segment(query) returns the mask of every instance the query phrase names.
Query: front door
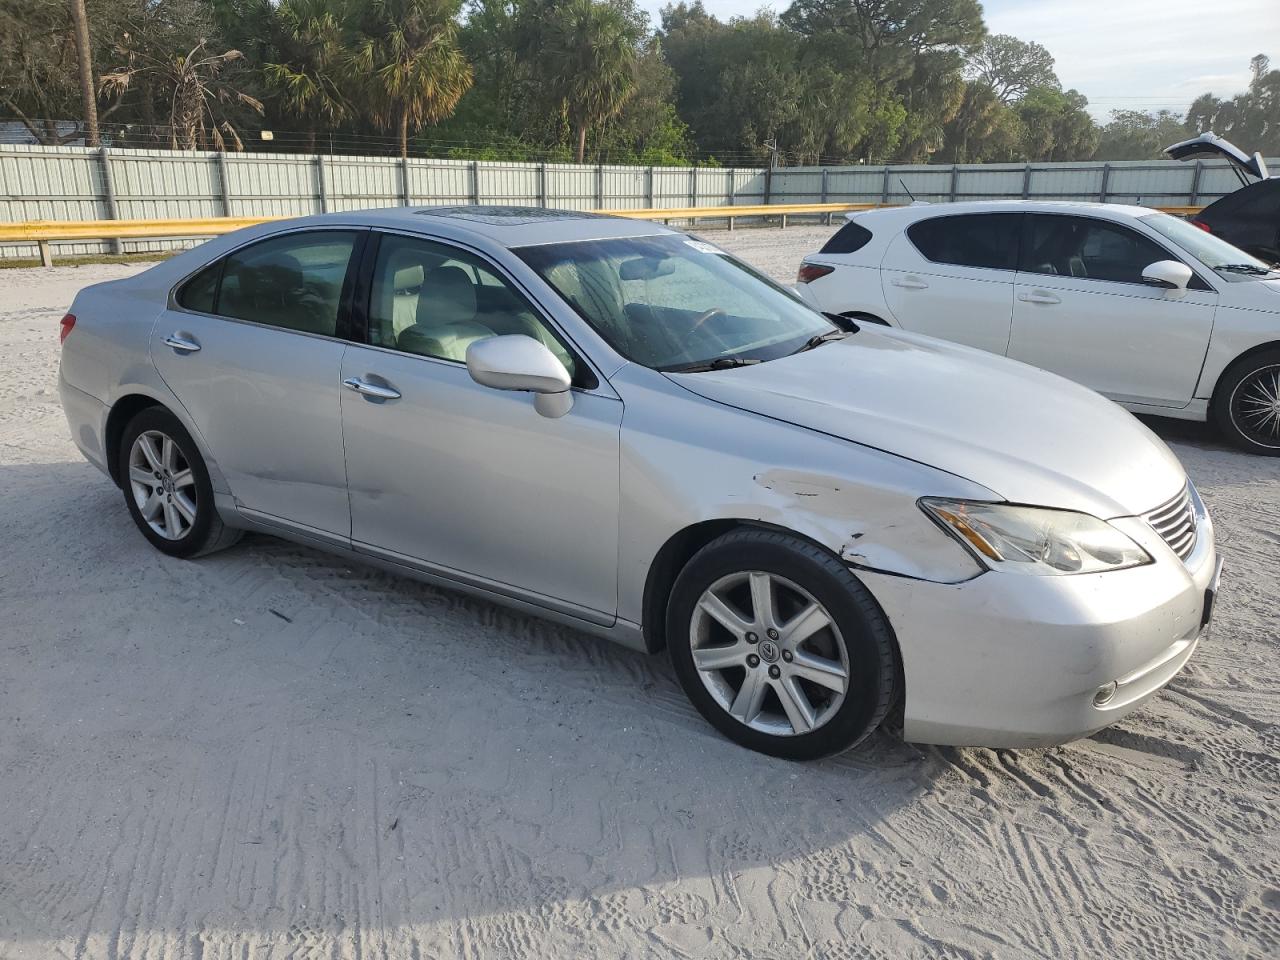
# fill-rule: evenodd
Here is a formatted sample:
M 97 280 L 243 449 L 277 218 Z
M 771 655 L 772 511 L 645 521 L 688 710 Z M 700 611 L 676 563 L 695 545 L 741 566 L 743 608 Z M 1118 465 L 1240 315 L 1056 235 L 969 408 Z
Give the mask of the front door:
M 340 416 L 340 370 L 346 345 L 337 335 L 342 294 L 360 231 L 297 231 L 265 239 L 229 254 L 192 278 L 178 292 L 175 307 L 165 310 L 154 329 L 151 351 L 157 369 L 201 433 L 240 508 L 264 519 L 347 538 L 350 533 Z
M 605 388 L 599 389 L 585 363 L 566 348 L 540 313 L 496 267 L 471 251 L 415 237 L 387 234 L 381 237 L 370 283 L 368 345 L 351 345 L 343 361 L 342 378 L 373 385 L 382 396 L 343 390 L 342 407 L 353 538 L 355 549 L 432 568 L 450 577 L 610 624 L 616 614 L 617 587 L 619 434 L 623 404 Z M 555 419 L 538 414 L 531 394 L 493 390 L 473 382 L 465 365 L 466 345 L 478 339 L 513 332 L 537 337 L 559 356 L 579 384 L 570 413 Z
M 1007 348 L 1013 305 L 1013 288 L 1022 215 L 1013 212 L 931 216 L 912 224 L 892 242 L 882 265 L 882 283 L 887 305 L 896 320 L 905 329 L 1003 354 Z
M 1154 261 L 1179 259 L 1156 242 L 1125 225 L 1097 218 L 1052 214 L 1030 214 L 1015 291 L 1014 317 L 1009 356 L 1068 377 L 1118 401 L 1170 407 L 1184 407 L 1192 398 L 1207 349 L 1218 298 L 1206 282 L 1193 274 L 1192 284 L 1184 292 L 1150 285 L 1142 281 L 1142 271 Z

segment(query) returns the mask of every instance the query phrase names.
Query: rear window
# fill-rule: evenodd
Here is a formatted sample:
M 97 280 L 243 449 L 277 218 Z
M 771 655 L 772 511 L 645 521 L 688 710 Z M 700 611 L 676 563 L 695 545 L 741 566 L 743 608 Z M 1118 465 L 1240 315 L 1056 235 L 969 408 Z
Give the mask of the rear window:
M 824 254 L 841 254 L 855 252 L 867 244 L 872 238 L 871 232 L 855 222 L 849 221 L 830 238 L 820 252 Z
M 992 213 L 934 217 L 916 222 L 907 229 L 907 236 L 924 257 L 932 262 L 979 268 L 1014 270 L 1017 265 L 1021 213 Z

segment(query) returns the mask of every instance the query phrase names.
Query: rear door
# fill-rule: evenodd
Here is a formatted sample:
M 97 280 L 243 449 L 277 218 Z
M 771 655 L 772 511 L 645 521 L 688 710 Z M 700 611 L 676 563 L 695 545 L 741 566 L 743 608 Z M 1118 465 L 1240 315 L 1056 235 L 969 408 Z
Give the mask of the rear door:
M 250 515 L 309 531 L 349 538 L 350 526 L 340 414 L 341 367 L 346 345 L 340 337 L 356 256 L 366 232 L 354 230 L 312 230 L 289 232 L 252 243 L 224 257 L 184 283 L 156 325 L 150 350 L 156 366 L 203 436 L 241 509 Z
M 1218 298 L 1216 292 L 1196 274 L 1185 292 L 1149 285 L 1142 280 L 1142 269 L 1159 260 L 1181 260 L 1154 240 L 1122 223 L 1092 217 L 1039 213 L 1029 214 L 1016 287 L 1013 327 L 1008 356 L 1061 374 L 1119 401 L 1171 407 L 1183 407 L 1191 400 L 1208 345 Z
M 914 222 L 889 245 L 881 270 L 885 300 L 892 315 L 906 329 L 1003 354 L 1008 344 L 1013 306 L 1013 292 L 1022 213 L 980 213 L 936 216 Z

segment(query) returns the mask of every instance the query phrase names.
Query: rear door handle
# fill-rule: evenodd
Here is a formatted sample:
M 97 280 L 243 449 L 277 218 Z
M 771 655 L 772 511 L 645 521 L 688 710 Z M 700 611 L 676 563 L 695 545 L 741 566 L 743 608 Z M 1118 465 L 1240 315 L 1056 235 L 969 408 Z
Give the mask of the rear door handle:
M 385 400 L 400 399 L 401 393 L 390 386 L 369 382 L 357 377 L 350 377 L 341 381 L 345 387 L 362 395 L 374 399 Z
M 1037 291 L 1019 294 L 1018 299 L 1023 302 L 1038 304 L 1057 304 L 1061 302 L 1060 298 L 1045 291 Z
M 896 286 L 907 289 L 923 289 L 928 288 L 929 284 L 917 277 L 913 276 L 895 278 L 890 282 Z
M 197 352 L 201 349 L 201 345 L 192 338 L 176 333 L 165 338 L 164 343 L 173 349 L 181 353 L 192 353 Z

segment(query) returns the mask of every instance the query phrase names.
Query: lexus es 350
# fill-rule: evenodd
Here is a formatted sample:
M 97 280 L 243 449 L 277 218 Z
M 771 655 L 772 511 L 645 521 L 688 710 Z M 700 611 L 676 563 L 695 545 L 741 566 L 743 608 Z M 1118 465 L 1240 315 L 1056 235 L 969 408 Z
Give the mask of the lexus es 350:
M 658 225 L 568 212 L 462 207 L 361 211 L 271 223 L 217 238 L 130 278 L 85 288 L 62 323 L 61 396 L 76 443 L 119 487 L 141 533 L 164 553 L 187 558 L 229 546 L 246 528 L 278 535 L 492 599 L 670 658 L 686 693 L 706 719 L 735 741 L 777 756 L 808 759 L 852 747 L 896 711 L 909 741 L 1025 747 L 1063 742 L 1110 724 L 1161 689 L 1192 655 L 1208 624 L 1219 570 L 1211 522 L 1195 489 L 1168 448 L 1128 413 L 1084 387 L 1002 357 L 891 328 L 825 316 L 713 245 Z

